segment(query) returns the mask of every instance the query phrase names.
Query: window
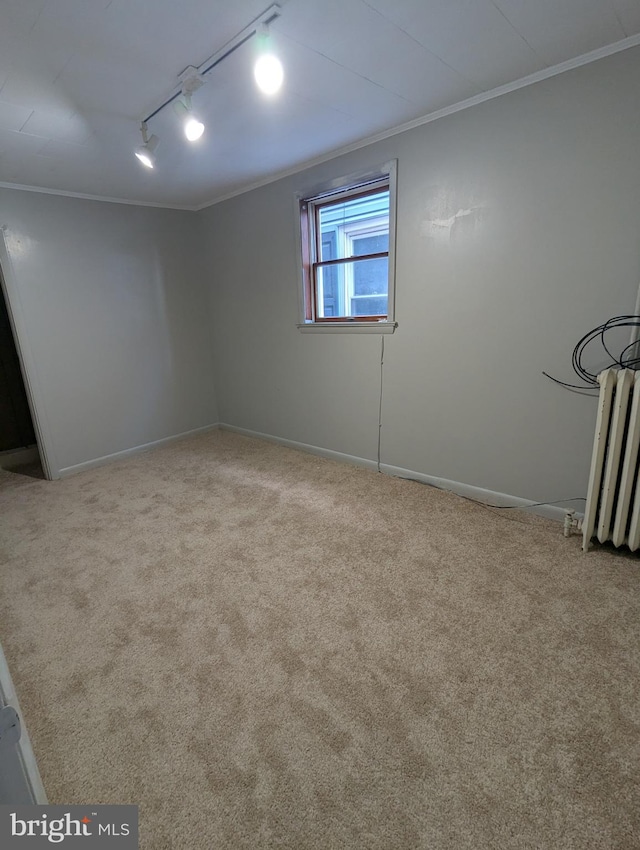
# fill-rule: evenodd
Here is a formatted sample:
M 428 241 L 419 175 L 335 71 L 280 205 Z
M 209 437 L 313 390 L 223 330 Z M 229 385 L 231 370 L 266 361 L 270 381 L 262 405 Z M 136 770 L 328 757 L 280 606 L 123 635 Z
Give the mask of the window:
M 383 327 L 393 330 L 393 255 L 395 167 L 387 167 L 384 171 L 357 180 L 341 181 L 339 185 L 326 188 L 300 200 L 302 247 L 304 321 L 299 327 L 303 328 L 323 326 L 324 330 L 354 330 L 356 325 L 383 332 Z

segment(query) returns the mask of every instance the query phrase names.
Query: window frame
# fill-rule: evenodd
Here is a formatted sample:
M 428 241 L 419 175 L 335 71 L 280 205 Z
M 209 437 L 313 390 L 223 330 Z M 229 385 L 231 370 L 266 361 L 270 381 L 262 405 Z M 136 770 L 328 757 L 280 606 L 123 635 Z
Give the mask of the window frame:
M 299 289 L 300 320 L 297 326 L 302 331 L 392 333 L 397 325 L 395 318 L 395 261 L 397 160 L 392 160 L 373 170 L 352 174 L 310 187 L 308 191 L 296 195 L 295 206 L 300 232 L 298 255 L 298 267 L 302 273 L 302 284 Z M 389 251 L 353 257 L 342 257 L 326 261 L 318 260 L 322 255 L 322 237 L 319 225 L 319 212 L 322 208 L 353 197 L 360 197 L 389 190 Z M 317 287 L 315 276 L 317 269 L 333 265 L 347 266 L 359 260 L 388 258 L 387 316 L 357 316 L 317 317 Z M 357 222 L 353 222 L 352 230 L 357 231 Z M 364 228 L 369 230 L 369 223 L 364 221 Z M 379 230 L 381 220 L 378 216 L 377 222 Z

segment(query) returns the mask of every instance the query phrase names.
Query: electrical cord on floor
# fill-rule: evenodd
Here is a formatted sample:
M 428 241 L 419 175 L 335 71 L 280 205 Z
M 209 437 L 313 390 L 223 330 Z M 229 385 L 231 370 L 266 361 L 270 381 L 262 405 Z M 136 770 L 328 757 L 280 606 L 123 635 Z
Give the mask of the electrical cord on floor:
M 500 510 L 524 510 L 535 507 L 542 506 L 551 506 L 574 501 L 586 501 L 586 497 L 577 497 L 552 501 L 540 502 L 536 502 L 524 505 L 495 505 L 465 496 L 460 496 L 460 497 L 484 506 L 487 507 Z
M 524 510 L 535 507 L 560 504 L 568 502 L 581 501 L 587 502 L 585 497 L 577 497 L 552 501 L 538 502 L 534 502 L 524 505 L 498 505 L 487 503 L 481 500 L 459 494 L 454 491 L 429 482 L 410 477 L 400 476 L 393 476 L 405 480 L 410 481 L 437 489 L 441 491 L 451 493 L 461 498 L 487 508 L 499 510 Z
M 581 338 L 574 348 L 572 355 L 572 364 L 574 371 L 585 383 L 584 385 L 571 384 L 556 378 L 544 371 L 543 374 L 554 382 L 571 389 L 592 391 L 598 389 L 597 374 L 589 371 L 584 365 L 583 360 L 587 346 L 599 339 L 601 347 L 610 359 L 609 368 L 616 367 L 622 369 L 637 369 L 640 364 L 640 357 L 636 356 L 640 347 L 640 339 L 627 344 L 616 357 L 611 351 L 605 340 L 606 334 L 615 329 L 629 327 L 640 327 L 640 315 L 630 314 L 613 317 L 590 331 Z M 631 351 L 635 349 L 632 356 Z

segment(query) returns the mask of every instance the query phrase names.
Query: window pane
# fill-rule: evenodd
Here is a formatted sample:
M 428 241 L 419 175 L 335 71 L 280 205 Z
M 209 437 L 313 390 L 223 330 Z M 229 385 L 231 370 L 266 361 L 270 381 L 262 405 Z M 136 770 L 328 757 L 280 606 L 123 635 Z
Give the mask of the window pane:
M 316 276 L 317 298 L 317 318 L 331 318 L 345 315 L 344 308 L 344 269 L 339 265 L 318 268 Z
M 387 316 L 387 296 L 382 297 L 374 297 L 352 298 L 352 315 L 355 316 Z
M 318 298 L 318 308 L 320 311 L 319 315 L 323 317 L 332 317 L 341 315 L 343 306 L 343 270 L 338 266 L 331 266 L 318 270 L 321 272 L 320 281 L 321 287 L 318 292 L 323 296 Z
M 389 236 L 388 232 L 369 236 L 352 238 L 352 256 L 359 256 L 382 252 L 389 250 Z
M 321 235 L 321 260 L 324 261 L 337 258 L 337 231 L 334 229 L 326 229 Z
M 386 190 L 331 203 L 324 204 L 318 208 L 319 225 L 321 236 L 320 261 L 336 258 L 341 258 L 388 250 L 389 206 L 389 191 Z M 372 250 L 365 248 L 366 243 L 373 245 L 379 245 L 385 247 L 376 247 Z
M 353 263 L 353 294 L 356 296 L 363 296 L 387 294 L 388 286 L 388 258 L 380 258 L 357 262 Z
M 323 267 L 316 268 L 316 288 L 317 318 L 332 318 L 356 316 L 386 316 L 388 308 L 388 258 L 377 258 L 375 259 L 361 260 Z

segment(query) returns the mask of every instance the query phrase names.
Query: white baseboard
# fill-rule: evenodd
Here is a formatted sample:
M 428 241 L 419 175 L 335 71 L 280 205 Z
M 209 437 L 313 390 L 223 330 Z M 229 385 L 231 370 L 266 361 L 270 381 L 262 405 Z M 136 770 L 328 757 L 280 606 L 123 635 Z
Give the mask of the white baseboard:
M 576 517 L 581 516 L 573 506 L 573 503 L 567 502 L 565 507 L 554 505 L 532 505 L 532 501 L 500 492 L 424 474 L 385 464 L 381 464 L 380 471 L 393 476 L 404 478 L 410 478 L 460 496 L 487 504 L 502 507 L 509 507 L 528 508 L 529 512 L 563 523 L 567 510 L 576 510 Z
M 532 501 L 519 497 L 421 473 L 388 464 L 380 463 L 380 472 L 392 476 L 415 480 L 455 494 L 487 504 L 508 507 L 528 508 L 530 512 L 543 517 L 563 522 L 567 510 L 574 509 L 573 504 L 568 502 L 566 506 L 546 505 L 536 505 L 532 507 Z M 225 423 L 219 423 L 220 428 L 246 436 L 264 440 L 338 461 L 374 470 L 378 469 L 377 461 L 359 457 L 239 427 Z M 576 509 L 576 517 L 583 516 Z
M 117 452 L 67 467 L 61 468 L 55 478 L 61 478 L 66 477 L 88 469 L 108 464 L 140 453 L 145 452 L 169 443 L 217 429 L 220 427 L 218 423 L 215 423 L 154 441 Z
M 220 423 L 218 428 L 250 437 L 263 440 L 303 451 L 308 453 L 362 467 L 377 470 L 377 462 L 375 461 L 296 441 L 242 428 L 225 423 Z

